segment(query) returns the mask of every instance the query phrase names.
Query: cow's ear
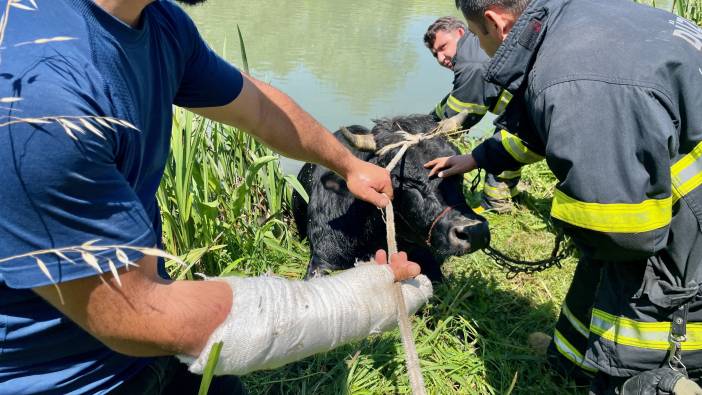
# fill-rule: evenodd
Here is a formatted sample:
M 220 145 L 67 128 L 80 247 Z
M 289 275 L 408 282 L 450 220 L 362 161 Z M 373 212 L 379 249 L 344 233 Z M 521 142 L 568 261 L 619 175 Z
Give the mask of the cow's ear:
M 333 192 L 339 194 L 345 194 L 348 190 L 345 180 L 341 177 L 335 173 L 330 171 L 323 175 L 321 179 L 322 184 L 325 189 Z

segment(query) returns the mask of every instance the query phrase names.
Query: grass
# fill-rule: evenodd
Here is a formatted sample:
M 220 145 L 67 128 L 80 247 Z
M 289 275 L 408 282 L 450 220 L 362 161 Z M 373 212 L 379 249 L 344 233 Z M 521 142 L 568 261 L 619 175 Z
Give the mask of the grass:
M 236 129 L 211 123 L 179 109 L 174 116 L 173 150 L 158 197 L 162 208 L 166 249 L 182 256 L 191 267 L 187 270 L 171 265 L 172 274 L 180 278 L 194 278 L 194 273 L 252 275 L 272 272 L 290 278 L 300 278 L 306 269 L 309 247 L 298 240 L 295 228 L 291 223 L 290 194 L 296 183 L 279 170 L 277 159 L 269 150 Z M 413 320 L 415 339 L 429 393 L 463 394 L 542 393 L 579 393 L 577 389 L 549 375 L 542 358 L 526 347 L 526 336 L 535 330 L 550 332 L 574 266 L 576 260 L 570 259 L 563 269 L 554 269 L 532 276 L 522 275 L 509 279 L 481 252 L 469 256 L 451 259 L 445 267 L 448 278 L 436 291 L 436 297 Z M 250 374 L 243 379 L 253 394 L 277 393 L 372 394 L 409 392 L 399 334 L 397 330 L 274 370 Z M 555 180 L 543 163 L 527 167 L 523 175 L 529 191 L 523 204 L 507 215 L 487 214 L 492 225 L 495 244 L 512 255 L 527 259 L 539 258 L 550 251 L 554 238 L 545 224 Z
M 192 267 L 186 272 L 173 265 L 173 273 L 178 277 L 193 278 L 193 273 L 255 275 L 271 271 L 290 278 L 300 278 L 306 267 L 309 247 L 299 241 L 290 220 L 289 197 L 294 184 L 281 173 L 271 152 L 235 129 L 210 123 L 179 110 L 176 114 L 173 133 L 173 151 L 159 195 L 163 213 L 167 249 L 178 254 L 191 251 L 183 257 Z M 482 253 L 452 259 L 446 264 L 447 282 L 436 289 L 436 297 L 413 321 L 416 341 L 429 393 L 506 393 L 512 387 L 512 393 L 561 393 L 566 384 L 548 375 L 540 357 L 526 347 L 526 335 L 537 330 L 550 332 L 566 289 L 575 261 L 570 259 L 564 269 L 554 269 L 532 276 L 522 275 L 509 279 Z M 409 391 L 399 333 L 394 331 L 272 371 L 255 373 L 244 378 L 251 393 L 405 393 Z M 550 251 L 554 239 L 543 219 L 547 216 L 554 179 L 543 163 L 525 168 L 524 180 L 530 190 L 524 204 L 508 215 L 488 214 L 496 244 L 511 254 L 527 259 L 535 259 Z

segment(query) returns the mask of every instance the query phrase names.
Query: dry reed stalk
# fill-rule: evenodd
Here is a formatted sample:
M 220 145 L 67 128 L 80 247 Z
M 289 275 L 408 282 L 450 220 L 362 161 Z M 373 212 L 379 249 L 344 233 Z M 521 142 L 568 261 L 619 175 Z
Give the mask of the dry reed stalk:
M 13 45 L 14 47 L 18 47 L 26 45 L 35 44 L 39 45 L 44 44 L 55 42 L 60 42 L 76 40 L 78 39 L 76 37 L 64 36 L 57 36 L 49 38 L 43 38 L 37 39 L 30 41 L 21 42 Z
M 3 127 L 15 124 L 30 124 L 35 125 L 56 123 L 62 127 L 67 135 L 72 139 L 77 140 L 76 133 L 85 134 L 86 130 L 91 133 L 105 140 L 104 134 L 100 131 L 99 127 L 106 128 L 115 131 L 111 124 L 122 126 L 133 130 L 140 131 L 137 127 L 125 120 L 104 116 L 66 116 L 61 115 L 57 116 L 50 116 L 25 118 L 12 116 L 0 117 L 0 120 L 5 119 L 10 120 L 0 123 L 0 127 Z
M 125 251 L 136 251 L 145 255 L 150 256 L 159 257 L 173 261 L 184 267 L 188 266 L 182 259 L 178 257 L 156 248 L 130 246 L 126 245 L 96 245 L 99 239 L 89 241 L 78 246 L 72 246 L 53 249 L 44 249 L 0 259 L 0 264 L 23 258 L 29 258 L 34 259 L 36 265 L 49 280 L 57 291 L 62 305 L 64 301 L 59 285 L 53 277 L 41 256 L 52 255 L 62 260 L 75 265 L 78 263 L 73 259 L 69 258 L 69 255 L 79 255 L 82 260 L 96 271 L 100 275 L 100 279 L 104 282 L 101 274 L 105 274 L 100 266 L 99 258 L 94 253 L 109 251 L 114 251 L 118 261 L 124 264 L 124 266 L 128 271 L 130 266 L 138 267 L 139 265 L 129 259 Z M 110 272 L 119 286 L 121 286 L 121 282 L 117 268 L 114 262 L 109 258 L 105 258 Z
M 7 0 L 6 6 L 2 16 L 0 19 L 0 48 L 4 40 L 5 35 L 5 31 L 9 20 L 9 14 L 12 7 L 22 10 L 29 11 L 34 11 L 38 10 L 38 6 L 35 0 L 27 0 L 30 5 L 23 4 L 21 0 Z M 0 52 L 0 63 L 2 59 Z

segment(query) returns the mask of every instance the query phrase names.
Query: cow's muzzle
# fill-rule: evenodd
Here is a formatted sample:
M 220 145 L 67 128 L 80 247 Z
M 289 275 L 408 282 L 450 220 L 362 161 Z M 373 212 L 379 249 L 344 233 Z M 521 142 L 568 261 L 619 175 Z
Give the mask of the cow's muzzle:
M 489 245 L 490 237 L 488 223 L 484 221 L 466 219 L 452 225 L 448 232 L 448 239 L 451 249 L 465 253 L 476 251 Z

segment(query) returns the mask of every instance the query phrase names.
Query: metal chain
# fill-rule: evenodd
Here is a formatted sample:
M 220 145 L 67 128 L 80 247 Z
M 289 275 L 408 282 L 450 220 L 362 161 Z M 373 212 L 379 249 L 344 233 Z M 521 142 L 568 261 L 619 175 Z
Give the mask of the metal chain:
M 556 236 L 556 241 L 550 257 L 545 259 L 534 261 L 527 261 L 514 258 L 508 256 L 496 249 L 490 246 L 486 247 L 483 251 L 486 255 L 493 259 L 497 264 L 508 272 L 506 277 L 512 278 L 520 273 L 531 274 L 543 271 L 552 267 L 556 267 L 561 268 L 563 259 L 564 260 L 571 255 L 572 249 L 569 245 L 561 249 L 564 238 L 563 232 L 558 232 Z
M 555 267 L 562 268 L 562 261 L 572 254 L 573 247 L 567 241 L 565 247 L 561 248 L 565 238 L 564 232 L 558 230 L 556 234 L 555 245 L 549 258 L 535 261 L 529 261 L 513 258 L 490 246 L 485 247 L 483 251 L 486 255 L 494 260 L 496 264 L 507 271 L 507 277 L 512 278 L 520 273 L 531 274 L 543 271 L 555 266 Z M 470 192 L 474 194 L 480 184 L 482 169 L 478 169 L 478 172 L 471 182 Z

